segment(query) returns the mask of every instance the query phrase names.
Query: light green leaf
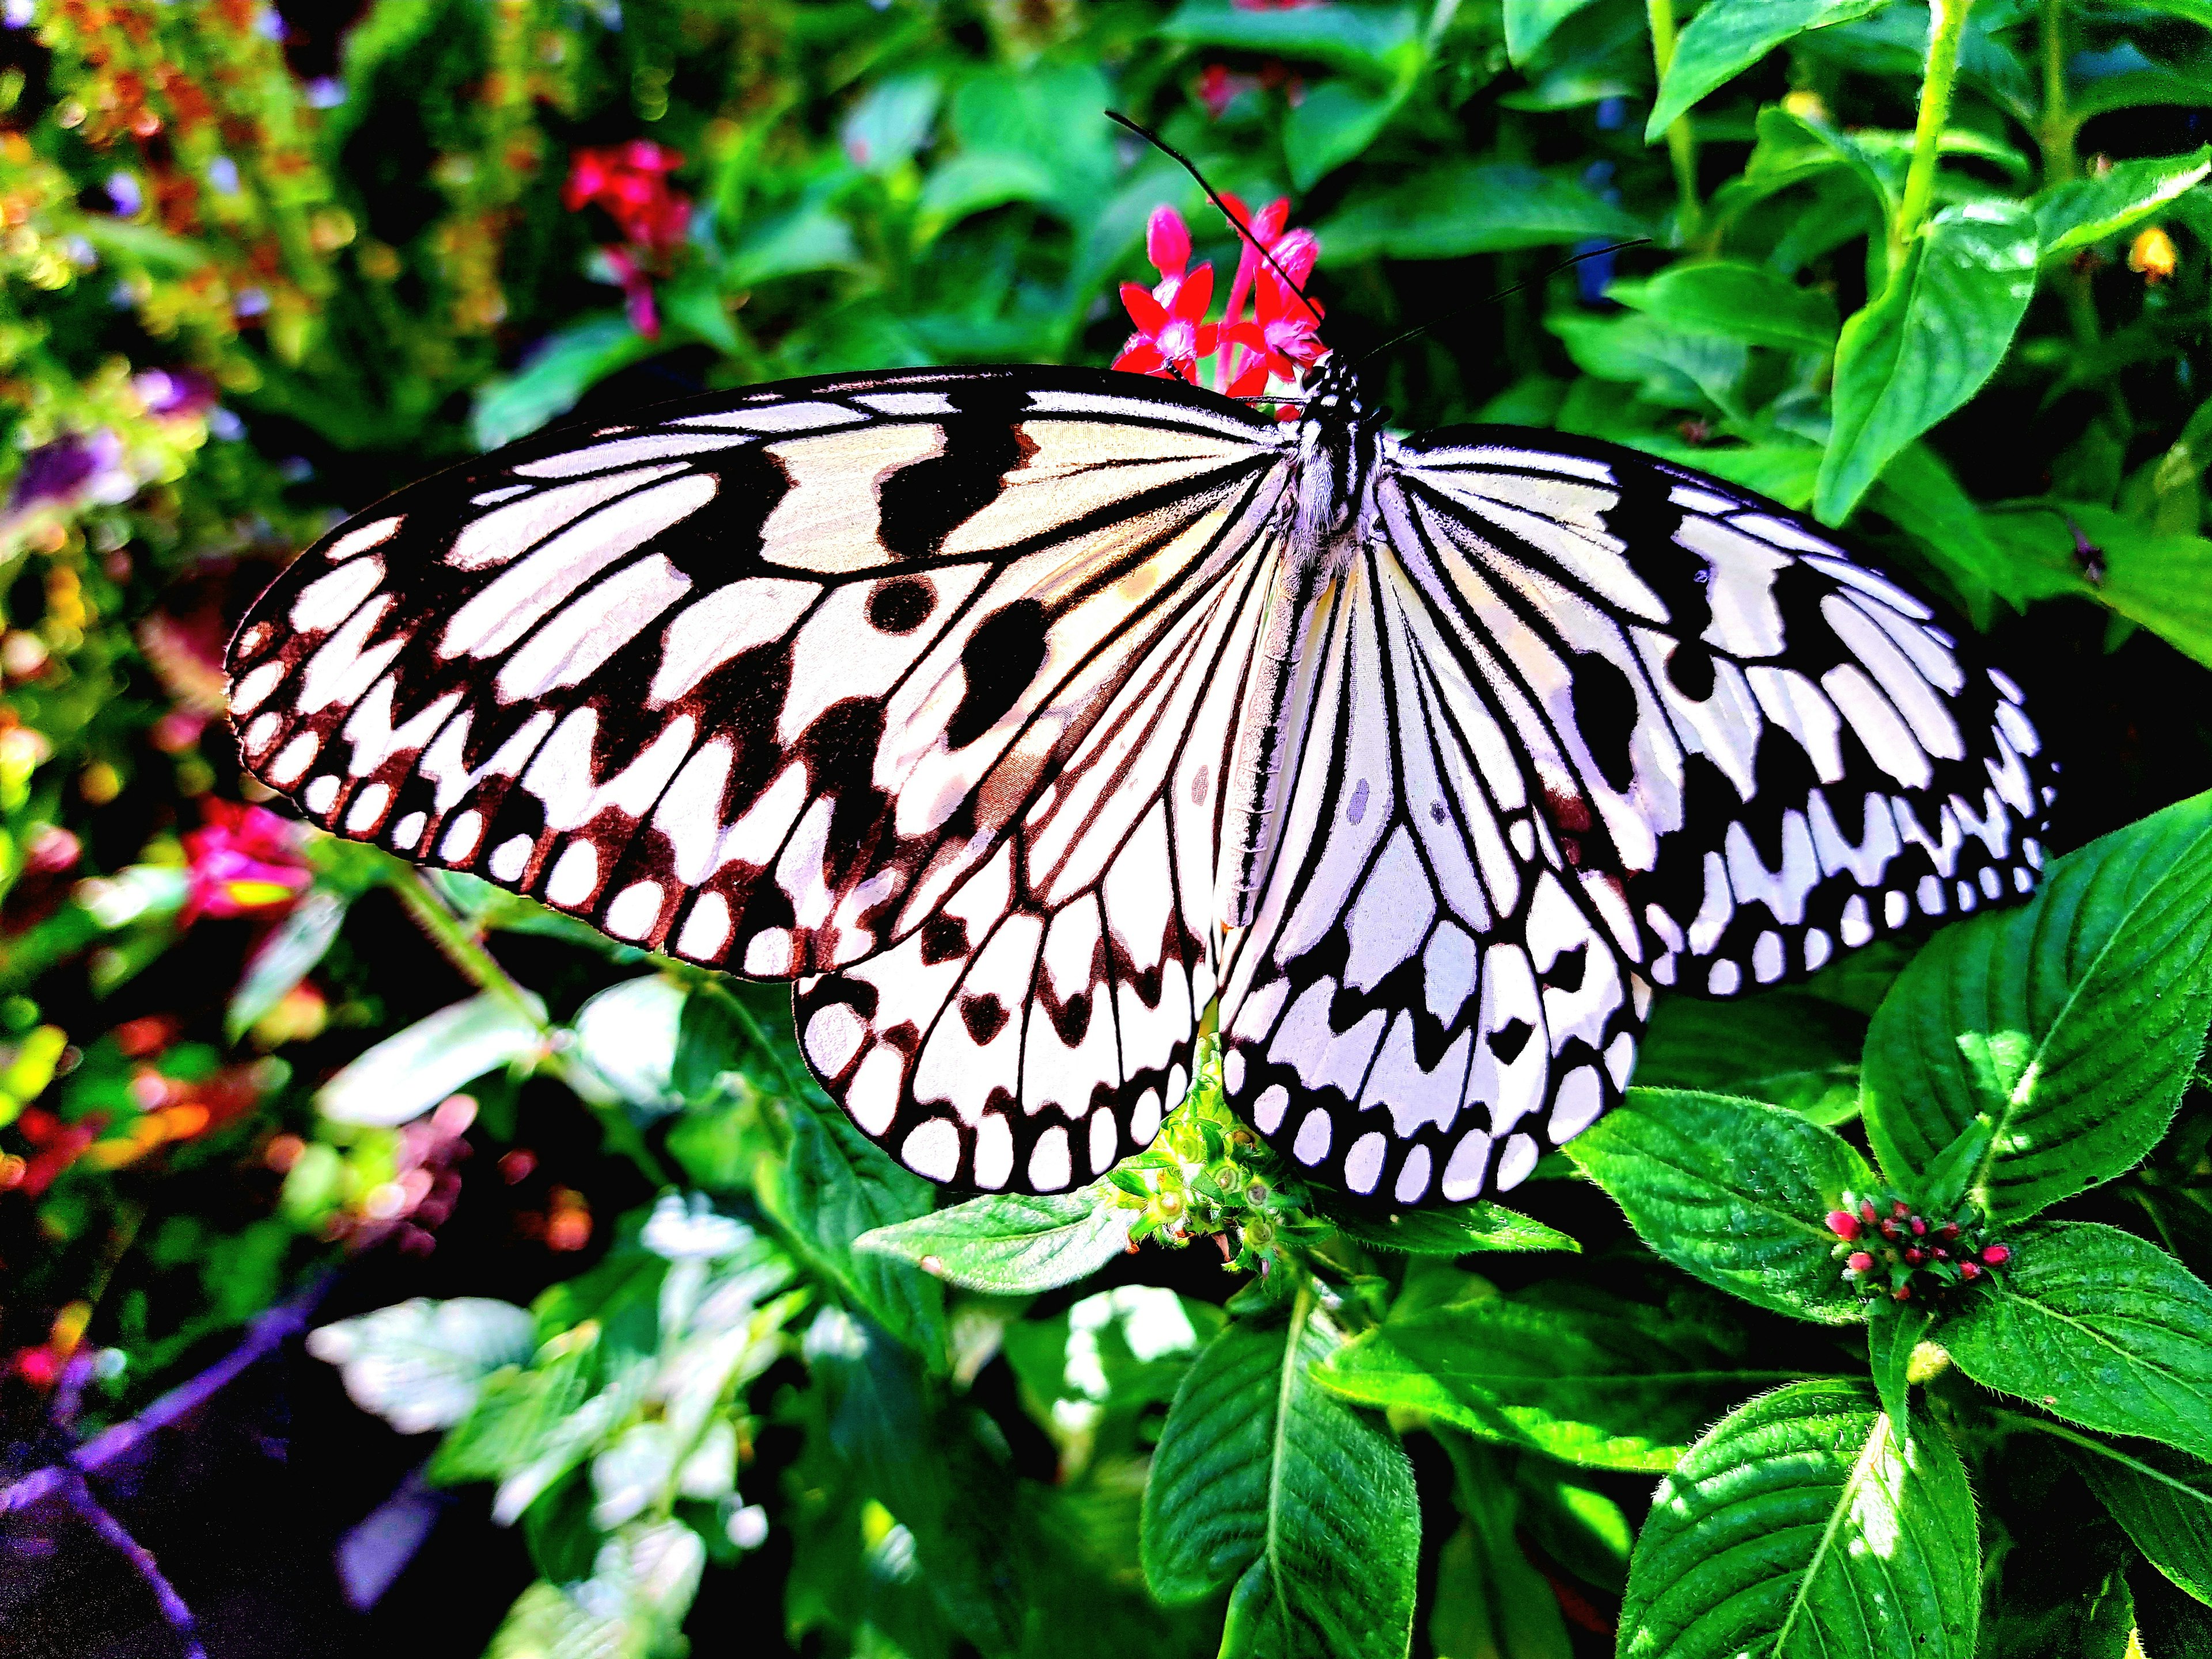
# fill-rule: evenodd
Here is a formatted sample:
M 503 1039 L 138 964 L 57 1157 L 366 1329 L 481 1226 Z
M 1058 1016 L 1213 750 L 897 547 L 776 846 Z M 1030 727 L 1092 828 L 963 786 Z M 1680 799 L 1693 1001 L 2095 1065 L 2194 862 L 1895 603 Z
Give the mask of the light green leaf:
M 2068 1437 L 2078 1451 L 2076 1461 L 2097 1496 L 2142 1553 L 2167 1578 L 2202 1602 L 2212 1603 L 2212 1466 L 2159 1449 L 2138 1445 L 2126 1449 L 2084 1437 Z
M 2057 1416 L 2091 1429 L 2146 1437 L 2204 1458 L 2212 1456 L 2212 1290 L 2160 1248 L 2115 1228 L 2091 1223 L 2046 1223 L 2005 1237 L 2013 1258 L 1943 1328 L 1942 1342 L 1962 1372 L 1986 1386 L 2033 1400 Z
M 2024 599 L 2017 567 L 1992 535 L 1987 519 L 1940 457 L 1923 441 L 1916 441 L 1896 453 L 1866 498 L 1866 504 L 1906 532 L 1955 586 L 1978 624 L 1986 625 L 1990 611 L 1988 597 L 1991 592 Z
M 1818 517 L 1839 524 L 1898 452 L 1963 404 L 1989 379 L 2005 353 L 2034 290 L 2038 246 L 2033 216 L 2019 204 L 1991 200 L 1947 207 L 1923 229 L 1883 293 L 1844 324 L 1838 345 L 1834 382 L 1834 426 L 1814 501 Z
M 1719 1096 L 1636 1087 L 1624 1103 L 1566 1146 L 1566 1155 L 1617 1200 L 1644 1243 L 1675 1265 L 1717 1288 L 1773 1311 L 1830 1324 L 1857 1323 L 1864 1316 L 1859 1298 L 1842 1279 L 1824 1216 L 1840 1206 L 1844 1192 L 1865 1193 L 1875 1179 L 1862 1158 L 1834 1132 L 1787 1110 Z
M 1873 1019 L 1863 1066 L 1869 1139 L 1893 1180 L 1923 1170 L 1978 1118 L 1990 1125 L 1994 1138 L 1969 1194 L 1997 1223 L 2014 1222 L 2130 1168 L 2150 1150 L 2172 1117 L 2212 1024 L 2212 791 L 2104 837 L 2056 862 L 2028 905 L 1963 921 L 1940 933 L 1898 979 Z
M 1594 0 L 1504 0 L 1504 27 L 1508 58 L 1516 67 L 1526 67 L 1529 58 L 1562 22 L 1592 3 Z
M 928 137 L 942 99 L 942 82 L 937 72 L 927 70 L 889 76 L 876 82 L 851 110 L 842 126 L 841 137 L 847 156 L 855 167 L 870 173 L 887 173 L 910 160 Z
M 1546 318 L 1546 325 L 1562 340 L 1576 365 L 1595 378 L 1635 385 L 1646 399 L 1667 407 L 1699 409 L 1710 406 L 1735 419 L 1748 418 L 1739 392 L 1749 363 L 1747 348 L 1741 341 L 1677 327 L 1657 317 L 1631 312 L 1608 316 L 1556 313 Z
M 1885 222 L 1895 212 L 1894 185 L 1879 155 L 1859 143 L 1857 137 L 1822 121 L 1799 116 L 1778 106 L 1761 109 L 1756 121 L 1757 143 L 1741 177 L 1742 189 L 1758 198 L 1826 173 L 1839 172 L 1856 179 Z
M 1867 1026 L 1864 1017 L 1812 994 L 1794 989 L 1771 990 L 1730 1002 L 1673 994 L 1661 997 L 1638 1053 L 1635 1079 L 1645 1087 L 1699 1091 L 1761 1101 L 1832 1125 L 1855 1116 L 1858 1109 L 1858 1055 Z
M 1449 1435 L 1442 1439 L 1458 1472 L 1454 1495 L 1465 1521 L 1439 1551 L 1437 1586 L 1429 1630 L 1431 1649 L 1442 1659 L 1487 1659 L 1487 1656 L 1510 1656 L 1511 1659 L 1572 1659 L 1574 1650 L 1557 1594 L 1528 1558 L 1519 1534 L 1528 1510 L 1501 1461 L 1486 1449 Z M 1532 1461 L 1518 1460 L 1525 1474 Z
M 1346 1213 L 1331 1218 L 1340 1232 L 1370 1247 L 1403 1254 L 1449 1256 L 1483 1251 L 1579 1251 L 1581 1246 L 1573 1238 L 1504 1206 L 1486 1200 L 1458 1207 L 1395 1211 L 1382 1216 Z
M 1338 79 L 1312 88 L 1286 117 L 1283 139 L 1294 186 L 1306 191 L 1336 168 L 1362 155 L 1379 136 L 1403 103 L 1413 82 L 1403 80 L 1387 92 L 1367 89 L 1352 81 Z
M 2212 145 L 2186 155 L 2120 162 L 2102 174 L 2054 185 L 2030 199 L 2043 258 L 2049 258 L 2081 247 L 2127 228 L 2212 174 Z
M 680 1024 L 689 994 L 684 986 L 662 975 L 649 975 L 622 982 L 592 996 L 581 1006 L 572 1022 L 576 1054 L 629 1104 L 650 1111 L 670 1111 L 683 1103 L 671 1080 Z
M 1927 1335 L 1934 1322 L 1934 1314 L 1923 1304 L 1891 1303 L 1876 1310 L 1869 1324 L 1869 1367 L 1881 1402 L 1895 1432 L 1902 1437 L 1910 1433 L 1907 1410 L 1909 1374 L 1915 1348 Z
M 1810 506 L 1823 451 L 1812 443 L 1784 441 L 1747 445 L 1696 446 L 1670 434 L 1631 432 L 1618 440 L 1638 450 L 1718 477 L 1762 494 L 1792 509 L 1802 511 Z
M 339 1367 L 347 1393 L 356 1405 L 385 1419 L 403 1435 L 453 1426 L 468 1415 L 486 1378 L 502 1367 L 526 1363 L 535 1348 L 535 1323 L 529 1311 L 505 1302 L 477 1297 L 440 1301 L 416 1298 L 319 1328 L 307 1336 L 307 1349 L 313 1357 Z
M 1681 331 L 1713 334 L 1781 349 L 1826 351 L 1833 345 L 1839 325 L 1832 297 L 1815 290 L 1804 289 L 1765 267 L 1726 259 L 1674 263 L 1645 283 L 1614 283 L 1607 296 Z
M 535 1054 L 547 1042 L 540 1002 L 524 991 L 538 1018 L 504 998 L 483 993 L 427 1017 L 369 1048 L 324 1084 L 314 1098 L 322 1114 L 339 1122 L 391 1127 L 410 1121 L 478 1077 Z
M 532 433 L 570 409 L 591 386 L 658 349 L 620 313 L 592 313 L 579 318 L 544 337 L 514 373 L 486 381 L 477 395 L 471 423 L 471 437 L 480 450 L 490 451 Z
M 274 1008 L 320 963 L 339 935 L 349 903 L 344 896 L 320 887 L 305 894 L 255 948 L 225 1012 L 225 1036 L 234 1043 Z
M 1483 1437 L 1586 1467 L 1647 1472 L 1669 1469 L 1701 1427 L 1733 1401 L 1800 1373 L 1747 1369 L 1738 1342 L 1704 1321 L 1562 1283 L 1540 1285 L 1517 1294 L 1457 1302 L 1400 1317 L 1358 1337 L 1314 1374 L 1334 1394 L 1376 1407 L 1418 1411 Z
M 1145 1578 L 1157 1596 L 1173 1605 L 1231 1590 L 1221 1653 L 1326 1653 L 1346 1659 L 1403 1659 L 1411 1633 L 1419 1524 L 1411 1467 L 1386 1427 L 1321 1389 L 1308 1373 L 1339 1347 L 1341 1335 L 1302 1293 L 1286 1323 L 1234 1322 L 1202 1352 L 1178 1389 L 1152 1460 L 1143 1501 L 1141 1541 Z
M 1993 512 L 1984 521 L 2008 555 L 2014 583 L 2028 597 L 2071 593 L 2104 605 L 2118 617 L 2141 623 L 2198 662 L 2212 665 L 2212 540 L 2185 532 L 2160 529 L 2097 503 L 2052 502 L 2034 511 Z M 2091 582 L 2078 557 L 2071 528 L 2077 526 L 2101 556 L 2106 568 L 2100 580 Z
M 1029 156 L 1007 152 L 969 150 L 937 167 L 926 179 L 917 204 L 918 240 L 927 243 L 963 218 L 1009 203 L 1049 200 L 1054 188 L 1052 175 L 1041 163 Z
M 724 264 L 720 277 L 726 291 L 737 292 L 782 277 L 849 268 L 859 263 L 860 254 L 849 224 L 823 204 L 803 206 L 761 224 L 745 235 Z
M 1620 1659 L 1820 1659 L 1845 1652 L 1863 1659 L 1969 1659 L 1975 1650 L 1979 1559 L 1973 1500 L 1956 1454 L 1939 1433 L 1923 1423 L 1905 1443 L 1865 1384 L 1826 1379 L 1788 1385 L 1736 1409 L 1692 1449 L 1660 1488 L 1638 1541 L 1619 1626 Z
M 1777 47 L 1802 33 L 1863 18 L 1886 7 L 1889 0 L 1712 0 L 1682 29 L 1645 128 L 1645 142 L 1656 142 L 1676 118 L 1717 87 L 1753 65 Z
M 1644 234 L 1642 222 L 1578 185 L 1521 166 L 1460 161 L 1424 169 L 1395 188 L 1360 197 L 1316 228 L 1323 263 L 1340 265 L 1376 257 L 1416 259 L 1453 258 L 1477 252 L 1572 242 L 1591 237 L 1631 237 Z M 1253 16 L 1297 16 L 1308 12 L 1240 14 Z
M 1160 38 L 1180 44 L 1208 46 L 1316 61 L 1379 79 L 1395 79 L 1400 57 L 1416 49 L 1419 23 L 1412 7 L 1388 5 L 1340 5 L 1249 9 L 1212 0 L 1188 0 L 1159 29 Z
M 982 1197 L 866 1232 L 854 1242 L 854 1250 L 892 1255 L 914 1263 L 932 1276 L 964 1288 L 1000 1295 L 1029 1294 L 1064 1285 L 1085 1277 L 1127 1249 L 1129 1230 L 1139 1212 L 1112 1202 L 1103 1182 L 1057 1194 L 999 1194 Z

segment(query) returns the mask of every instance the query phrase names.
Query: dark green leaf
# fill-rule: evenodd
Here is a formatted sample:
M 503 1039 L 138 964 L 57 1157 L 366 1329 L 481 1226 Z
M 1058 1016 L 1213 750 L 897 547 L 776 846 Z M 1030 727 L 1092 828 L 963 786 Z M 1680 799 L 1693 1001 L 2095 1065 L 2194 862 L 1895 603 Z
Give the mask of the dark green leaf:
M 1393 189 L 1361 196 L 1317 228 L 1323 263 L 1336 265 L 1376 257 L 1420 259 L 1455 258 L 1475 252 L 1554 245 L 1594 237 L 1629 237 L 1644 234 L 1640 222 L 1579 185 L 1521 166 L 1458 162 L 1426 168 Z M 1311 15 L 1288 12 L 1243 15 L 1264 16 Z
M 1361 155 L 1380 135 L 1402 104 L 1411 83 L 1403 82 L 1389 91 L 1371 91 L 1347 80 L 1331 80 L 1310 89 L 1285 118 L 1284 141 L 1293 184 L 1300 191 L 1308 190 L 1334 170 Z
M 625 315 L 615 313 L 581 316 L 543 339 L 513 374 L 489 381 L 478 392 L 471 420 L 472 436 L 479 449 L 492 450 L 537 430 L 570 409 L 591 386 L 653 352 L 656 344 L 638 332 Z
M 1066 1194 L 992 1194 L 869 1231 L 854 1241 L 855 1250 L 892 1255 L 915 1264 L 930 1275 L 968 1289 L 1000 1295 L 1029 1294 L 1070 1284 L 1087 1276 L 1127 1248 L 1129 1231 L 1139 1212 L 1111 1201 L 1094 1185 Z
M 1143 1504 L 1142 1548 L 1146 1581 L 1164 1601 L 1182 1602 L 1233 1589 L 1222 1653 L 1325 1653 L 1349 1659 L 1403 1659 L 1411 1628 L 1419 1528 L 1411 1467 L 1385 1427 L 1317 1387 L 1308 1371 L 1337 1349 L 1341 1338 L 1302 1291 L 1287 1322 L 1234 1322 L 1202 1352 L 1178 1390 L 1152 1463 Z
M 1648 1087 L 1702 1091 L 1762 1101 L 1832 1126 L 1855 1116 L 1858 1105 L 1858 1054 L 1867 1025 L 1864 1017 L 1806 991 L 1793 988 L 1770 991 L 1731 1002 L 1669 994 L 1661 997 L 1638 1054 L 1635 1080 Z
M 1854 21 L 1881 9 L 1890 0 L 1711 0 L 1682 30 L 1647 123 L 1645 141 L 1656 142 L 1675 119 L 1714 89 L 1759 62 L 1778 46 L 1807 31 Z
M 1895 1432 L 1908 1433 L 1906 1408 L 1910 1367 L 1915 1348 L 1927 1335 L 1935 1320 L 1929 1310 L 1917 1304 L 1892 1304 L 1875 1310 L 1869 1323 L 1869 1364 L 1879 1396 Z
M 2008 348 L 2034 290 L 2038 247 L 2033 216 L 2018 204 L 1993 200 L 1948 207 L 1924 228 L 1881 296 L 1845 322 L 1837 351 L 1834 426 L 1814 502 L 1819 517 L 1839 524 L 1899 451 L 1957 409 L 1988 380 Z
M 2212 541 L 2185 531 L 2160 528 L 2098 503 L 2065 501 L 2027 510 L 1989 513 L 1984 519 L 2011 558 L 2014 581 L 2026 595 L 2074 594 L 2104 605 L 2118 617 L 2142 624 L 2199 662 L 2212 665 Z M 2100 580 L 2093 582 L 2080 563 L 2073 532 L 2076 527 L 2097 550 L 2106 567 Z
M 1645 1243 L 1680 1267 L 1722 1290 L 1778 1312 L 1832 1324 L 1857 1322 L 1863 1316 L 1859 1298 L 1842 1279 L 1824 1216 L 1841 1205 L 1844 1192 L 1865 1193 L 1873 1183 L 1872 1173 L 1853 1149 L 1832 1131 L 1786 1110 L 1719 1096 L 1641 1088 L 1631 1090 L 1625 1103 L 1568 1145 L 1566 1154 L 1617 1200 Z
M 1903 1443 L 1870 1389 L 1860 1383 L 1824 1379 L 1789 1385 L 1739 1407 L 1690 1450 L 1658 1491 L 1635 1553 L 1620 1624 L 1620 1659 L 1734 1659 L 1747 1653 L 1790 1659 L 1850 1654 L 1856 1659 L 1970 1659 L 1975 1650 L 1979 1565 L 1974 1504 L 1958 1457 L 1940 1432 L 1923 1424 Z
M 2158 1448 L 2138 1445 L 2125 1449 L 2083 1437 L 2075 1440 L 2078 1462 L 2094 1492 L 2144 1555 L 2169 1579 L 2201 1601 L 2212 1604 L 2212 1467 Z
M 2056 862 L 2027 906 L 1970 919 L 1944 930 L 1899 978 L 1872 1023 L 1863 1066 L 1869 1139 L 1894 1180 L 1923 1170 L 1978 1117 L 1995 1134 L 1971 1193 L 1996 1221 L 2015 1221 L 2128 1169 L 2148 1152 L 2172 1116 L 2212 1022 L 2212 792 L 2109 835 Z
M 2212 174 L 2212 145 L 2185 155 L 2119 162 L 2103 173 L 2052 185 L 2030 199 L 2043 258 L 2047 258 L 2091 244 L 2128 227 Z
M 2117 1229 L 2090 1223 L 2051 1223 L 2005 1237 L 2014 1255 L 1991 1284 L 1943 1327 L 1942 1342 L 1960 1370 L 1980 1383 L 2037 1401 L 2056 1415 L 2090 1428 L 2150 1437 L 2202 1457 L 2212 1456 L 2212 1291 L 2160 1248 Z
M 1446 1659 L 1465 1655 L 1510 1655 L 1511 1659 L 1571 1659 L 1574 1650 L 1557 1594 L 1529 1559 L 1518 1534 L 1525 1505 L 1498 1457 L 1486 1449 L 1455 1437 L 1443 1437 L 1458 1474 L 1454 1496 L 1465 1521 L 1440 1552 L 1437 1589 L 1429 1630 L 1432 1648 Z
M 1592 3 L 1594 0 L 1504 0 L 1504 32 L 1509 60 L 1517 66 L 1525 65 L 1532 55 L 1568 17 Z
M 1570 1237 L 1495 1203 L 1486 1200 L 1459 1207 L 1392 1212 L 1381 1217 L 1349 1213 L 1331 1217 L 1339 1230 L 1372 1248 L 1413 1255 L 1449 1256 L 1482 1251 L 1578 1251 L 1581 1246 Z
M 1800 1373 L 1747 1369 L 1738 1340 L 1696 1317 L 1601 1296 L 1577 1286 L 1552 1284 L 1513 1295 L 1455 1302 L 1392 1320 L 1355 1340 L 1315 1374 L 1332 1391 L 1371 1407 L 1419 1411 L 1484 1437 L 1589 1467 L 1650 1472 L 1669 1469 L 1701 1427 L 1733 1401 Z
M 787 1110 L 792 1139 L 787 1160 L 780 1169 L 763 1170 L 756 1184 L 758 1200 L 803 1252 L 858 1305 L 900 1340 L 915 1348 L 932 1370 L 943 1370 L 949 1363 L 946 1320 L 942 1285 L 905 1261 L 884 1255 L 857 1253 L 854 1241 L 874 1228 L 929 1213 L 935 1192 L 928 1182 L 902 1168 L 859 1132 L 836 1107 L 797 1101 Z
M 1384 5 L 1297 7 L 1276 9 L 1249 9 L 1212 0 L 1188 0 L 1158 31 L 1163 38 L 1171 41 L 1309 59 L 1382 79 L 1395 79 L 1402 56 L 1417 51 L 1418 21 L 1411 7 Z

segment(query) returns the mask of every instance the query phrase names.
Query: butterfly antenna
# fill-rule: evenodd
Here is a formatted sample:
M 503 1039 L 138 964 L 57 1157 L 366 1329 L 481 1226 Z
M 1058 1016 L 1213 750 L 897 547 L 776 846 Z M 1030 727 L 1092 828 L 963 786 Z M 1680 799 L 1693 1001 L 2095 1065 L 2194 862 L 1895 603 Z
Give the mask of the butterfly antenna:
M 1650 239 L 1638 237 L 1581 252 L 1498 290 L 1475 304 L 1492 305 L 1587 260 L 1601 258 L 1631 247 L 1650 245 Z M 1431 330 L 1448 319 L 1469 307 L 1457 304 L 1435 314 L 1368 350 L 1352 363 L 1354 369 L 1386 351 Z
M 1265 245 L 1261 242 L 1249 225 L 1207 180 L 1192 160 L 1150 130 L 1119 112 L 1108 110 L 1108 118 L 1146 140 L 1188 171 L 1215 207 L 1220 210 L 1245 240 L 1260 254 L 1318 324 L 1323 320 L 1322 313 Z

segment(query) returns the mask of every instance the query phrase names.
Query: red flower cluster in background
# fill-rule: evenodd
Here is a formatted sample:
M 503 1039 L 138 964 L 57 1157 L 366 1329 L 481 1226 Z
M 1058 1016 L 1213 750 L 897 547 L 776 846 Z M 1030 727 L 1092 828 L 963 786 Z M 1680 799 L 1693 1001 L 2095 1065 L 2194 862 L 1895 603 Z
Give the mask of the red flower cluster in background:
M 183 836 L 191 885 L 179 922 L 186 926 L 203 915 L 222 918 L 274 914 L 290 905 L 311 884 L 294 824 L 262 807 L 210 799 L 204 802 L 204 826 Z
M 1213 275 L 1210 263 L 1190 266 L 1191 240 L 1187 224 L 1170 205 L 1156 209 L 1147 226 L 1147 256 L 1162 277 L 1152 288 L 1125 283 L 1120 293 L 1136 327 L 1113 365 L 1117 369 L 1200 383 L 1200 362 L 1214 358 L 1214 388 L 1235 398 L 1264 398 L 1272 391 L 1287 397 L 1296 392 L 1304 373 L 1328 352 L 1318 337 L 1322 309 L 1301 292 L 1318 255 L 1318 244 L 1311 231 L 1285 229 L 1289 204 L 1281 198 L 1253 215 L 1235 196 L 1225 196 L 1231 216 L 1243 246 L 1220 324 L 1203 321 L 1212 295 Z M 1243 310 L 1249 298 L 1255 313 L 1248 321 Z
M 682 153 L 642 138 L 618 145 L 581 149 L 574 153 L 562 202 L 571 212 L 595 205 L 607 211 L 623 236 L 623 244 L 604 251 L 620 278 L 632 324 L 647 337 L 658 337 L 658 318 L 649 277 L 665 266 L 684 241 L 693 207 L 690 199 L 671 187 L 668 176 L 684 161 Z

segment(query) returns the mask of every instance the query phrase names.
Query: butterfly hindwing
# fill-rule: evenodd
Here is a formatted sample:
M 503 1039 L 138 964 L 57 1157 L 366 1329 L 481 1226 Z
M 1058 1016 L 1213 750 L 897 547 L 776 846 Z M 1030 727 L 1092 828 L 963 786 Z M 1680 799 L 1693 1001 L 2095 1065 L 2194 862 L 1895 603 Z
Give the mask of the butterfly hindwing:
M 1149 641 L 1214 581 L 1249 538 L 1255 499 L 1279 460 L 1275 427 L 1179 387 L 1132 399 L 1127 377 L 1079 371 L 969 370 L 796 381 L 602 428 L 535 439 L 400 492 L 307 551 L 255 605 L 233 643 L 234 706 L 246 763 L 329 830 L 526 892 L 629 940 L 762 976 L 788 976 L 860 959 L 915 928 L 983 860 L 1088 728 Z

